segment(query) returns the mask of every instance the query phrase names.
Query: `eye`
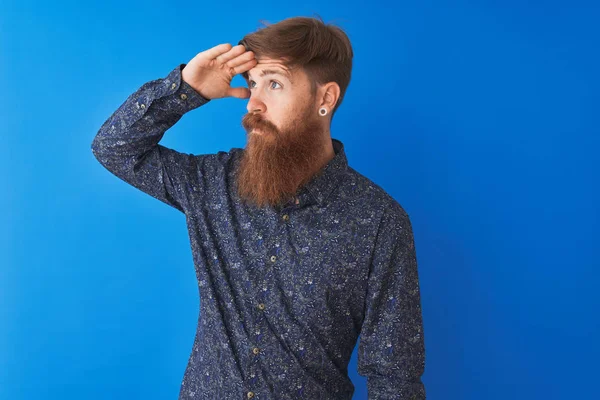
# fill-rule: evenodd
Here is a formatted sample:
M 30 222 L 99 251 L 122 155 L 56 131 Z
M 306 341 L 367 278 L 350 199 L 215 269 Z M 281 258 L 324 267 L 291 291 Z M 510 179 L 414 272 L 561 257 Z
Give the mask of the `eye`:
M 252 84 L 255 83 L 253 80 L 249 80 L 249 88 L 251 89 L 253 88 Z M 280 83 L 274 80 L 272 80 L 271 79 L 270 84 L 276 83 L 274 84 L 280 85 L 280 87 L 282 87 Z M 273 88 L 272 85 L 270 86 L 274 89 L 278 89 L 277 88 Z

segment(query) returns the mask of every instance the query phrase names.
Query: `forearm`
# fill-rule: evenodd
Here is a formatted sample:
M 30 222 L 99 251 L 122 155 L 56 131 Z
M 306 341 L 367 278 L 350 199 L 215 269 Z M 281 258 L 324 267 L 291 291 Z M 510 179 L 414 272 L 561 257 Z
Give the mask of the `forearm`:
M 186 112 L 206 104 L 209 100 L 203 97 L 184 81 L 181 78 L 181 70 L 185 64 L 180 64 L 165 77 L 147 82 L 127 98 L 121 105 L 103 124 L 94 138 L 91 147 L 94 155 L 100 163 L 110 171 L 125 180 L 129 180 L 134 165 L 141 157 L 156 147 L 166 131 L 178 121 Z

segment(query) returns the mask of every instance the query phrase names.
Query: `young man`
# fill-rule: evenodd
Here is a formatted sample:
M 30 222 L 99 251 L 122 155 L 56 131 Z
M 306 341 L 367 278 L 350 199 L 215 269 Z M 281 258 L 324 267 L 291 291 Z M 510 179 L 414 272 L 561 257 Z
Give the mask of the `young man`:
M 416 255 L 410 218 L 403 208 L 384 190 L 348 165 L 343 143 L 330 135 L 331 118 L 342 100 L 350 80 L 353 52 L 344 31 L 315 19 L 299 17 L 282 21 L 248 35 L 236 46 L 221 44 L 198 54 L 188 63 L 177 66 L 167 77 L 147 82 L 128 98 L 103 125 L 92 142 L 92 151 L 100 163 L 119 178 L 186 214 L 201 300 L 199 325 L 178 399 L 351 399 L 355 390 L 346 369 L 359 336 L 358 373 L 366 377 L 369 399 L 426 399 L 422 377 L 425 359 L 424 339 Z M 181 153 L 158 144 L 165 132 L 189 111 L 223 97 L 249 98 L 242 124 L 247 132 L 247 147 L 199 155 Z M 231 79 L 241 73 L 248 83 L 248 88 L 231 88 Z

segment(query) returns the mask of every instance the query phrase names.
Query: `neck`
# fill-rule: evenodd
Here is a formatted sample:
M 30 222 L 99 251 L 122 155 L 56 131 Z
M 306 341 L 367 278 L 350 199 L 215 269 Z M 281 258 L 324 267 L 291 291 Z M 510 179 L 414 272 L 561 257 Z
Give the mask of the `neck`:
M 325 164 L 335 157 L 335 153 L 331 136 L 329 132 L 327 132 L 324 147 L 324 152 Z
M 322 155 L 321 162 L 317 165 L 313 171 L 313 175 L 318 172 L 326 166 L 335 156 L 335 152 L 333 146 L 332 140 L 330 135 L 328 131 L 325 136 L 325 139 L 322 148 Z

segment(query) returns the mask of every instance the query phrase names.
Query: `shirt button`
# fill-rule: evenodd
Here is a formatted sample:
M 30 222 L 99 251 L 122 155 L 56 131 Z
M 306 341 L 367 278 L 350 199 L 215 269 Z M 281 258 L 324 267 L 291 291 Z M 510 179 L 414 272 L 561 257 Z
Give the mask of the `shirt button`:
M 271 256 L 270 260 L 273 262 L 277 261 L 276 260 L 276 256 L 272 255 L 274 256 Z
M 176 85 L 176 83 L 172 83 L 171 88 L 171 89 L 175 89 Z
M 260 310 L 264 310 L 265 309 L 265 305 L 262 303 L 261 302 L 258 306 L 258 307 Z
M 180 96 L 181 99 L 183 100 L 187 99 L 187 95 L 184 93 L 183 92 Z
M 145 104 L 142 103 L 140 106 L 143 110 L 146 106 L 145 105 Z
M 255 355 L 259 353 L 260 349 L 256 347 L 254 349 L 253 347 L 253 352 Z
M 282 217 L 284 221 L 288 221 L 289 219 L 289 218 L 288 214 L 284 214 L 286 215 L 282 215 L 284 216 Z
M 254 397 L 254 393 L 250 391 L 250 392 L 247 393 L 247 398 L 251 398 Z

